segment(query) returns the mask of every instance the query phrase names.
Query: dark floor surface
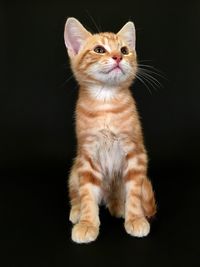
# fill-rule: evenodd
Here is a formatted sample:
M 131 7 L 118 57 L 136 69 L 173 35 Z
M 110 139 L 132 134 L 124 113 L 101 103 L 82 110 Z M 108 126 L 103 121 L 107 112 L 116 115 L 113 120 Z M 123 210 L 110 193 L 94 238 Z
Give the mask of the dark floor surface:
M 194 167 L 189 171 L 188 164 L 170 165 L 165 169 L 157 167 L 149 171 L 156 193 L 158 205 L 158 213 L 152 224 L 152 230 L 148 237 L 140 239 L 127 235 L 123 227 L 123 220 L 114 218 L 102 207 L 100 212 L 101 222 L 100 234 L 97 240 L 93 243 L 85 245 L 78 245 L 72 242 L 70 237 L 71 225 L 67 218 L 69 212 L 65 173 L 54 171 L 50 173 L 43 171 L 31 175 L 28 171 L 20 175 L 5 175 L 1 177 L 0 195 L 1 215 L 3 235 L 1 237 L 4 243 L 3 255 L 4 261 L 3 267 L 19 267 L 82 266 L 172 266 L 200 266 L 199 225 L 199 204 L 200 196 L 196 176 L 197 174 Z

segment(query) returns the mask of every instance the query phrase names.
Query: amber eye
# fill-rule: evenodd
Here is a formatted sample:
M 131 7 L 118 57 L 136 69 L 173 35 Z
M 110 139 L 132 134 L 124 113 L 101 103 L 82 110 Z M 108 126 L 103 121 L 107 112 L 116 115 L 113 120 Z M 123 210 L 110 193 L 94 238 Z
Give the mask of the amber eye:
M 129 52 L 128 48 L 124 46 L 124 47 L 121 48 L 121 53 L 125 55 L 128 55 L 129 53 Z
M 95 52 L 98 53 L 102 54 L 106 52 L 106 49 L 102 46 L 96 46 L 94 49 Z

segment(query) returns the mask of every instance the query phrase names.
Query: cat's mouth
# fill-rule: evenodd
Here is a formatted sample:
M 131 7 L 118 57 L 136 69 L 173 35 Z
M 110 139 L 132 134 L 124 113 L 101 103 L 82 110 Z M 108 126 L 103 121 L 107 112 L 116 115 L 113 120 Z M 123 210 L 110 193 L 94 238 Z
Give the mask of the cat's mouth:
M 118 65 L 115 66 L 108 71 L 107 74 L 112 73 L 110 72 L 120 73 L 124 74 L 124 72 L 122 68 Z

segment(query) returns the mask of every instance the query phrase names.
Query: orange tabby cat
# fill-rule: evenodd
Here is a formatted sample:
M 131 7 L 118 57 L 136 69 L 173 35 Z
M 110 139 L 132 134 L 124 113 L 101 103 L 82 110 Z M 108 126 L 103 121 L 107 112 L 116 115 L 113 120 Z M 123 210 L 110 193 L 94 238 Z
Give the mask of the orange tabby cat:
M 141 237 L 148 235 L 150 228 L 147 218 L 152 217 L 156 211 L 154 195 L 151 184 L 147 177 L 147 157 L 143 142 L 142 132 L 134 100 L 129 90 L 130 85 L 136 76 L 137 68 L 137 61 L 135 47 L 135 30 L 133 22 L 128 22 L 117 34 L 105 32 L 93 35 L 85 29 L 79 21 L 74 18 L 68 18 L 65 27 L 64 39 L 71 62 L 73 72 L 80 86 L 79 96 L 76 108 L 76 131 L 78 144 L 77 155 L 72 168 L 69 180 L 69 188 L 71 203 L 70 220 L 74 225 L 72 231 L 72 240 L 78 243 L 87 243 L 95 240 L 98 236 L 100 223 L 99 216 L 99 203 L 105 203 L 112 215 L 125 218 L 125 231 L 132 236 Z

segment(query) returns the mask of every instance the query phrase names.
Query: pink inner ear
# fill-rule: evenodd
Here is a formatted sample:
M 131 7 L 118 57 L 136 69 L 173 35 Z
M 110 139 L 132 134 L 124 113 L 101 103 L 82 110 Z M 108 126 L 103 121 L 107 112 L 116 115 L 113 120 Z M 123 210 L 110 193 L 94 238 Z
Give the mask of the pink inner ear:
M 69 47 L 67 48 L 71 49 L 76 55 L 79 51 L 80 49 L 80 37 L 76 35 L 73 33 L 72 32 L 69 36 L 68 43 L 69 43 Z
M 91 36 L 91 34 L 83 27 L 81 23 L 74 18 L 69 18 L 66 23 L 65 26 L 65 31 L 64 35 L 65 41 L 66 46 L 71 55 L 76 55 L 80 51 L 81 47 L 89 36 Z

